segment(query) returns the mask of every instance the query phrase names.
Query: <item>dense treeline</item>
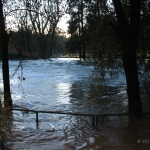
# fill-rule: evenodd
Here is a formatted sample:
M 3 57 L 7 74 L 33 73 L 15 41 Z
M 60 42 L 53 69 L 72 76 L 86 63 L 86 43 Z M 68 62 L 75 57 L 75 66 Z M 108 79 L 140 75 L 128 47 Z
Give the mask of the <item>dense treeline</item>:
M 78 45 L 78 50 L 81 57 L 85 58 L 85 51 L 90 51 L 94 57 L 99 59 L 97 66 L 97 70 L 101 75 L 105 76 L 106 70 L 110 69 L 110 75 L 115 69 L 122 67 L 126 77 L 128 98 L 129 104 L 129 112 L 134 113 L 142 113 L 142 106 L 141 102 L 140 93 L 139 73 L 147 71 L 147 68 L 143 70 L 140 70 L 139 64 L 145 65 L 145 60 L 149 55 L 149 50 L 150 42 L 149 44 L 150 20 L 150 4 L 149 0 L 126 0 L 128 1 L 120 0 L 114 0 L 110 1 L 100 0 L 82 0 L 78 1 L 74 0 L 68 0 L 69 10 L 71 17 L 69 22 L 69 27 L 68 32 L 70 36 L 66 45 L 68 49 L 72 47 L 72 43 L 75 42 L 74 45 Z M 118 57 L 121 61 L 119 63 L 115 63 L 115 61 Z M 103 58 L 107 58 L 107 60 Z
M 87 53 L 93 54 L 94 57 L 98 57 L 98 58 L 110 56 L 116 57 L 116 58 L 121 56 L 120 44 L 120 40 L 118 36 L 116 31 L 117 27 L 116 25 L 117 23 L 117 18 L 113 4 L 113 2 L 106 1 L 102 0 L 79 0 L 81 1 L 68 0 L 69 9 L 68 13 L 71 15 L 71 19 L 67 22 L 69 23 L 68 34 L 70 34 L 70 36 L 66 44 L 66 48 L 74 52 L 74 51 L 78 51 L 78 53 L 81 49 L 83 55 L 83 50 L 84 48 Z M 150 33 L 149 35 L 150 30 L 149 26 L 150 22 L 150 16 L 149 12 L 150 10 L 150 5 L 148 0 L 143 0 L 145 1 L 141 1 L 141 8 L 140 25 L 141 23 L 139 34 L 139 42 L 137 54 L 140 58 L 144 58 L 149 56 L 149 48 L 150 46 L 149 39 Z M 123 1 L 121 0 L 123 9 L 125 14 L 125 18 L 127 19 L 129 25 L 130 19 L 130 12 L 129 7 L 130 9 L 130 5 L 129 1 Z M 83 11 L 83 15 L 81 14 Z
M 25 57 L 37 59 L 39 58 L 48 58 L 53 56 L 56 52 L 59 53 L 63 53 L 65 50 L 65 43 L 66 39 L 65 36 L 61 35 L 60 35 L 58 31 L 56 31 L 53 41 L 53 43 L 51 43 L 51 39 L 46 37 L 48 36 L 47 34 L 43 34 L 42 36 L 45 41 L 43 40 L 44 41 L 40 43 L 38 42 L 41 37 L 40 36 L 42 35 L 36 34 L 31 30 L 29 29 L 25 29 L 21 28 L 23 29 L 19 29 L 19 31 L 13 32 L 15 31 L 11 31 L 10 35 L 9 46 L 9 57 L 12 58 L 20 57 L 27 58 Z M 41 55 L 41 47 L 43 47 L 43 50 L 45 54 L 43 57 Z M 49 44 L 53 44 L 53 48 L 51 45 Z

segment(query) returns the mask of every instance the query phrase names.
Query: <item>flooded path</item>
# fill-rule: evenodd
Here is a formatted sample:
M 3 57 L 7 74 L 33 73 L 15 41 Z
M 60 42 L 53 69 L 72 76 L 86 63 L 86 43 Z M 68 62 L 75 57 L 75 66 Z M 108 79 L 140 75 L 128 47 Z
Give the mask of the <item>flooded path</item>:
M 22 62 L 22 69 L 19 69 L 13 77 L 13 71 L 17 68 L 19 61 L 10 61 L 10 73 L 12 73 L 11 84 L 11 89 L 14 108 L 27 108 L 33 110 L 37 110 L 71 112 L 98 114 L 115 113 L 124 113 L 128 111 L 127 107 L 126 86 L 124 76 L 121 76 L 117 79 L 107 79 L 105 85 L 106 86 L 99 86 L 93 81 L 92 74 L 94 67 L 92 63 L 88 61 L 80 61 L 76 59 L 63 59 L 40 60 L 31 60 Z M 46 114 L 39 114 L 39 125 L 37 127 L 34 113 L 24 113 L 16 111 L 13 111 L 12 128 L 12 134 L 8 135 L 6 145 L 14 150 L 86 150 L 113 149 L 124 150 L 128 149 L 135 150 L 139 149 L 150 148 L 150 125 L 149 116 L 145 116 L 141 121 L 133 120 L 130 124 L 128 116 L 120 116 L 99 118 L 98 121 L 99 122 L 98 126 L 92 126 L 90 117 L 86 117 L 66 115 Z M 23 76 L 26 80 L 20 80 Z M 2 86 L 1 82 L 0 86 Z

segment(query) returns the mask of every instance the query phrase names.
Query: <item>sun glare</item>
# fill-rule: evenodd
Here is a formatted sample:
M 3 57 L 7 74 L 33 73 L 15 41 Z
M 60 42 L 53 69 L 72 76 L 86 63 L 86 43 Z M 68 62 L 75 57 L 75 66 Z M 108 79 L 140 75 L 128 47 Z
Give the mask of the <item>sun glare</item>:
M 65 33 L 66 37 L 68 37 L 67 31 L 68 29 L 69 24 L 67 22 L 69 18 L 69 14 L 68 16 L 67 14 L 63 16 L 60 20 L 57 26 L 58 27 L 62 29 Z

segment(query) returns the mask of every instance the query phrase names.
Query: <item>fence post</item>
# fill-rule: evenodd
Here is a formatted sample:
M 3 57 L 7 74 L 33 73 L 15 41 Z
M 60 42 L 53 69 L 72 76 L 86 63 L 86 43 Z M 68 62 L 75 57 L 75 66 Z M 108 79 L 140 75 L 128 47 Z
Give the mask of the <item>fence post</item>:
M 94 127 L 95 123 L 95 117 L 96 116 L 92 115 L 92 124 Z
M 38 111 L 36 111 L 36 122 L 38 122 Z
M 98 125 L 98 115 L 96 115 L 96 125 Z

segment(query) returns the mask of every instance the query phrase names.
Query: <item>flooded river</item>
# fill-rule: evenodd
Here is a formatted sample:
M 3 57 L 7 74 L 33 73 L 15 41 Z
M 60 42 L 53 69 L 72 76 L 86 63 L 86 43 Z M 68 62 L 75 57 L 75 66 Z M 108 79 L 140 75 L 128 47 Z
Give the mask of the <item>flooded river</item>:
M 111 79 L 107 78 L 102 87 L 92 79 L 92 71 L 95 69 L 91 61 L 80 61 L 77 59 L 57 58 L 59 59 L 43 60 L 25 60 L 21 62 L 21 66 L 17 71 L 16 69 L 20 62 L 18 61 L 10 61 L 11 87 L 14 108 L 18 108 L 20 109 L 25 108 L 33 110 L 54 111 L 86 113 L 90 114 L 125 113 L 128 111 L 127 105 L 128 105 L 127 101 L 125 77 L 123 75 L 116 79 Z M 52 114 L 39 114 L 39 125 L 36 124 L 36 118 L 34 113 L 24 113 L 16 111 L 13 111 L 11 134 L 7 138 L 6 146 L 15 150 L 100 150 L 98 149 L 131 150 L 150 148 L 150 125 L 149 116 L 144 116 L 142 120 L 133 120 L 129 122 L 128 116 L 109 116 L 102 118 L 98 118 L 98 126 L 92 126 L 92 119 L 88 117 L 68 115 Z M 2 82 L 0 85 L 2 88 Z

